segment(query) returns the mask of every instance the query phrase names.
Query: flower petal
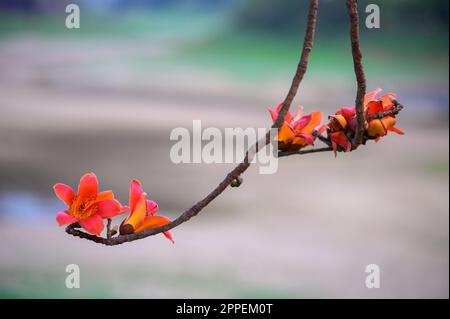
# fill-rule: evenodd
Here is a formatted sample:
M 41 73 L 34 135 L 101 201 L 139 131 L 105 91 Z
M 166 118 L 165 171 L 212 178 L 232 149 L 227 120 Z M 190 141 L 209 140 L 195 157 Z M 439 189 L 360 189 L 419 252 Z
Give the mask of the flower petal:
M 87 231 L 92 234 L 99 236 L 103 230 L 104 226 L 103 220 L 99 213 L 88 218 L 83 220 L 79 220 L 80 225 Z
M 312 135 L 313 130 L 319 125 L 321 124 L 322 118 L 322 113 L 320 112 L 314 112 L 310 114 L 311 118 L 311 119 L 306 126 L 305 126 L 298 132 L 296 131 L 297 135 L 299 133 L 305 133 L 311 135 Z
M 326 124 L 324 124 L 320 126 L 315 128 L 316 133 L 317 132 L 316 134 L 317 136 L 322 134 L 327 128 L 328 130 L 328 125 Z
M 381 101 L 372 101 L 367 104 L 367 114 L 374 114 L 379 113 L 384 111 L 383 104 Z
M 302 118 L 303 116 L 303 108 L 304 110 L 303 106 L 299 106 L 297 111 L 293 119 L 291 120 L 294 122 L 295 122 Z
M 135 205 L 134 210 L 131 210 L 131 212 L 129 216 L 124 222 L 121 228 L 126 233 L 130 233 L 134 232 L 134 230 L 138 228 L 144 220 L 146 216 L 146 193 L 142 192 L 138 201 Z
M 284 104 L 283 102 L 279 104 L 275 110 L 271 109 L 268 109 L 270 114 L 273 121 L 274 123 L 280 112 L 283 105 Z M 285 117 L 285 121 L 289 122 L 289 124 L 292 120 L 292 116 L 290 112 L 288 111 Z
M 302 117 L 297 120 L 294 120 L 293 123 L 293 127 L 294 131 L 300 130 L 304 128 L 307 124 L 311 122 L 312 118 L 312 115 L 310 114 Z
M 283 124 L 279 131 L 278 136 L 278 140 L 288 145 L 295 136 L 294 132 L 292 130 L 289 126 Z
M 149 216 L 144 219 L 144 221 L 138 226 L 140 227 L 135 228 L 135 233 L 141 232 L 147 230 L 165 225 L 169 223 L 170 223 L 170 219 L 164 216 Z
M 387 93 L 389 94 L 385 94 L 380 100 L 382 101 L 384 107 L 386 108 L 391 106 L 393 100 L 397 99 L 397 95 L 393 93 Z
M 356 109 L 353 107 L 343 107 L 341 110 L 341 112 L 344 117 L 347 121 L 354 117 L 356 114 Z
M 97 200 L 114 199 L 114 195 L 111 189 L 106 191 L 100 192 L 97 195 L 96 201 Z
M 79 220 L 74 217 L 70 215 L 65 211 L 62 211 L 56 214 L 56 220 L 59 226 L 70 224 L 77 222 Z
M 380 88 L 378 88 L 373 91 L 369 92 L 365 95 L 364 101 L 364 105 L 366 105 L 371 101 L 375 100 L 379 94 L 383 90 Z
M 158 211 L 158 204 L 155 202 L 151 200 L 146 200 L 146 212 L 147 216 L 149 215 L 153 215 L 157 213 Z
M 268 110 L 271 116 L 273 122 L 275 122 L 276 119 L 278 115 L 279 114 L 275 111 L 277 110 L 269 109 Z
M 299 144 L 310 145 L 314 144 L 315 138 L 313 135 L 305 134 L 302 133 L 302 134 L 297 135 L 293 142 L 295 144 Z M 299 138 L 299 141 L 297 141 L 297 138 Z
M 347 122 L 346 118 L 341 114 L 338 114 L 329 116 L 330 121 L 328 125 L 332 131 L 339 131 L 344 130 L 347 126 L 348 123 Z
M 367 130 L 367 135 L 371 137 L 375 137 L 382 136 L 386 135 L 386 130 L 381 120 L 377 119 L 370 121 Z
M 61 183 L 56 183 L 53 187 L 55 193 L 58 198 L 63 201 L 66 205 L 70 206 L 72 203 L 75 197 L 75 193 L 73 189 L 69 186 L 65 184 Z
M 394 132 L 400 135 L 405 135 L 405 132 L 401 130 L 396 127 L 391 127 L 386 130 Z
M 136 204 L 139 200 L 143 192 L 141 182 L 138 180 L 133 180 L 130 185 L 129 200 L 129 204 L 131 212 L 133 212 L 135 208 Z
M 112 199 L 108 199 L 106 200 L 102 200 L 95 203 L 99 215 L 103 218 L 108 218 L 116 216 L 122 213 L 122 208 L 121 203 L 116 200 Z
M 331 140 L 338 145 L 340 145 L 346 152 L 351 150 L 351 144 L 344 132 L 336 132 L 331 134 Z
M 97 195 L 98 191 L 98 181 L 97 176 L 93 173 L 89 173 L 87 174 L 86 174 L 81 177 L 78 189 L 78 196 L 81 198 L 88 198 L 95 199 Z
M 163 235 L 168 239 L 174 244 L 175 244 L 175 242 L 172 235 L 168 230 L 167 232 L 163 232 Z

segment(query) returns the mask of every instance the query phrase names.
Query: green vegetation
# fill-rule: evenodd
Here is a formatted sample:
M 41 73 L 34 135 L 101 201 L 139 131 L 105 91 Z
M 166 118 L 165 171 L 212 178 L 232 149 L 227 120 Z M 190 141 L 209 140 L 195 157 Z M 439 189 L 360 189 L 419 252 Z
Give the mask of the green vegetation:
M 0 16 L 0 39 L 4 40 L 13 36 L 31 35 L 45 38 L 49 41 L 57 41 L 61 39 L 68 41 L 137 41 L 141 43 L 171 46 L 163 56 L 149 58 L 144 55 L 121 61 L 137 72 L 191 68 L 208 72 L 219 72 L 244 80 L 255 81 L 283 77 L 296 65 L 300 51 L 303 25 L 294 34 L 286 32 L 256 31 L 243 30 L 235 25 L 236 17 L 229 12 L 221 13 L 184 12 L 169 10 L 153 12 L 127 12 L 120 15 L 116 13 L 83 16 L 81 29 L 68 31 L 64 26 L 64 16 L 14 14 Z M 384 78 L 390 81 L 402 80 L 422 82 L 424 78 L 436 82 L 448 81 L 448 38 L 443 32 L 431 34 L 419 30 L 415 33 L 399 34 L 395 32 L 388 32 L 389 28 L 381 30 L 365 30 L 362 39 L 366 72 L 369 77 Z M 347 28 L 338 28 L 332 33 L 319 22 L 316 44 L 311 59 L 309 76 L 317 79 L 327 75 L 330 79 L 341 78 L 345 74 L 351 76 L 352 62 Z

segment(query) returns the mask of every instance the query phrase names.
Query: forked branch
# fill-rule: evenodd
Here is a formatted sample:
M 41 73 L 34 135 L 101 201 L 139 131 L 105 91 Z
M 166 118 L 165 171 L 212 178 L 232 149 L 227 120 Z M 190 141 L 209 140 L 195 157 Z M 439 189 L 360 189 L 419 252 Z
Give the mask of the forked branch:
M 269 143 L 269 132 L 265 139 L 259 142 L 248 150 L 243 162 L 237 165 L 222 181 L 219 185 L 215 188 L 204 198 L 185 211 L 177 218 L 169 224 L 141 232 L 128 235 L 121 235 L 114 237 L 103 238 L 83 232 L 77 229 L 72 225 L 66 226 L 66 232 L 71 235 L 90 240 L 97 243 L 112 246 L 141 239 L 161 233 L 172 229 L 187 221 L 196 215 L 227 188 L 234 179 L 238 178 L 241 174 L 247 170 L 251 162 L 249 158 L 252 154 L 257 152 Z M 310 53 L 313 47 L 317 18 L 318 0 L 311 0 L 308 13 L 306 33 L 304 40 L 303 48 L 300 60 L 290 88 L 284 101 L 281 109 L 272 127 L 276 129 L 280 128 L 296 94 L 307 69 Z
M 163 226 L 132 234 L 113 237 L 110 218 L 108 221 L 106 238 L 100 237 L 86 233 L 78 229 L 77 225 L 73 224 L 66 227 L 66 233 L 101 244 L 112 246 L 141 239 L 168 231 L 184 223 L 196 215 L 223 192 L 231 183 L 247 170 L 255 154 L 270 143 L 270 131 L 265 137 L 247 150 L 244 160 L 231 171 L 225 177 L 208 195 L 185 211 L 173 221 Z M 347 7 L 351 25 L 350 32 L 355 73 L 357 81 L 356 110 L 357 125 L 355 137 L 352 142 L 352 149 L 356 149 L 365 140 L 365 121 L 383 118 L 390 115 L 396 115 L 403 109 L 403 105 L 393 100 L 394 107 L 386 111 L 364 116 L 364 100 L 366 89 L 366 81 L 362 63 L 362 56 L 359 41 L 359 19 L 357 9 L 357 0 L 347 0 Z M 317 20 L 318 0 L 311 0 L 308 13 L 306 33 L 304 40 L 302 53 L 292 83 L 281 108 L 272 126 L 273 129 L 280 129 L 295 97 L 306 72 L 311 51 L 313 47 Z M 314 153 L 333 151 L 332 143 L 330 139 L 321 135 L 316 131 L 314 135 L 327 146 L 325 147 L 294 151 L 279 152 L 277 157 L 284 157 L 294 155 L 302 155 Z

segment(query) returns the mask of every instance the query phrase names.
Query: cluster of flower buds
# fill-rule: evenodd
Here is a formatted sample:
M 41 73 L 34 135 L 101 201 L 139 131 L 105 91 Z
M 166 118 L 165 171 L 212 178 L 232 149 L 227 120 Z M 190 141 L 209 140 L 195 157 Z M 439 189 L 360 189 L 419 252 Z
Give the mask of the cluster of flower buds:
M 334 115 L 329 116 L 329 123 L 321 125 L 322 117 L 322 112 L 313 112 L 307 115 L 303 115 L 303 107 L 300 106 L 295 116 L 288 112 L 277 136 L 278 140 L 278 147 L 280 151 L 297 151 L 309 145 L 313 145 L 316 138 L 326 130 L 329 140 L 335 153 L 340 150 L 346 152 L 352 150 L 352 141 L 355 135 L 357 127 L 356 107 L 344 107 L 336 111 Z M 365 140 L 372 139 L 378 141 L 390 131 L 403 135 L 405 133 L 396 127 L 396 112 L 391 112 L 396 106 L 396 95 L 391 92 L 379 98 L 380 88 L 366 94 L 364 101 L 364 109 L 366 120 L 364 124 L 364 128 Z M 275 109 L 268 109 L 274 123 L 283 105 L 283 102 Z
M 382 117 L 377 115 L 383 114 L 395 108 L 396 95 L 391 92 L 379 98 L 378 97 L 382 89 L 377 89 L 366 94 L 364 101 L 364 109 L 366 120 L 364 125 L 365 139 L 373 139 L 378 142 L 383 137 L 390 131 L 403 135 L 405 133 L 396 127 L 396 114 L 392 112 Z M 328 125 L 328 135 L 335 153 L 338 149 L 344 151 L 349 151 L 353 148 L 351 142 L 355 134 L 357 124 L 355 107 L 345 107 L 340 109 L 333 115 L 329 117 L 330 121 Z

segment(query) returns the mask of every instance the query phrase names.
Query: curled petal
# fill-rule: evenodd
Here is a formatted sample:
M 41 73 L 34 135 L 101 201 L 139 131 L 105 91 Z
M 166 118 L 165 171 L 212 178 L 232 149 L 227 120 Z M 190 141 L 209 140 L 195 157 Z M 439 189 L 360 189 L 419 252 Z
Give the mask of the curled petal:
M 277 110 L 269 109 L 268 110 L 271 116 L 273 122 L 275 122 L 276 119 L 278 115 L 278 112 L 275 111 Z
M 65 211 L 61 211 L 63 212 L 59 212 L 56 216 L 56 220 L 59 226 L 70 224 L 77 222 L 79 220 L 74 217 L 70 215 Z
M 273 121 L 274 123 L 280 112 L 283 105 L 284 104 L 283 102 L 279 104 L 275 110 L 269 109 L 268 109 L 270 114 Z M 289 124 L 292 120 L 292 116 L 290 112 L 288 111 L 285 117 L 285 121 L 289 122 Z
M 296 120 L 294 120 L 293 123 L 293 127 L 294 131 L 298 131 L 304 129 L 307 124 L 311 122 L 312 118 L 312 115 L 306 115 Z
M 328 125 L 332 131 L 340 131 L 346 128 L 347 126 L 347 121 L 343 115 L 341 114 L 336 114 L 338 115 L 333 115 L 329 116 L 329 121 L 330 119 L 329 125 Z
M 130 211 L 134 211 L 135 207 L 141 196 L 143 192 L 142 187 L 142 186 L 139 180 L 133 180 L 130 185 L 129 200 Z
M 297 144 L 303 144 L 310 145 L 314 144 L 315 138 L 313 135 L 305 134 L 302 133 L 297 136 L 299 139 L 300 137 L 302 142 L 298 143 L 299 142 L 296 142 L 297 137 L 295 140 L 294 138 L 294 143 Z
M 336 142 L 332 140 L 332 147 L 335 158 L 337 155 L 337 144 Z
M 169 223 L 170 223 L 170 219 L 164 216 L 149 216 L 144 219 L 144 220 L 140 225 L 139 227 L 135 228 L 135 233 L 141 232 L 147 230 L 165 225 Z
M 93 173 L 90 173 L 86 174 L 81 177 L 78 189 L 78 196 L 83 199 L 84 198 L 88 198 L 95 199 L 97 195 L 98 191 L 98 181 L 97 176 Z
M 397 99 L 397 95 L 393 93 L 387 93 L 389 94 L 385 94 L 380 100 L 382 101 L 383 105 L 384 108 L 392 106 L 392 101 L 396 99 Z
M 348 139 L 344 132 L 336 132 L 331 134 L 331 138 L 332 142 L 336 143 L 336 144 L 341 146 L 346 152 L 351 150 L 351 143 Z
M 321 135 L 328 127 L 328 125 L 326 124 L 324 124 L 320 126 L 315 128 L 316 134 L 316 136 Z
M 55 193 L 58 198 L 63 201 L 66 205 L 70 206 L 72 203 L 76 195 L 75 194 L 73 189 L 69 186 L 65 184 L 60 183 L 56 183 L 53 187 Z
M 386 130 L 387 129 L 388 129 L 395 126 L 396 122 L 396 119 L 393 117 L 388 116 L 383 118 L 382 117 L 381 121 Z
M 146 212 L 147 216 L 149 215 L 153 215 L 157 213 L 158 211 L 158 204 L 155 202 L 151 200 L 146 200 Z
M 311 123 L 314 127 L 320 125 L 322 120 L 323 116 L 321 112 L 315 112 L 311 113 Z
M 367 114 L 374 114 L 379 113 L 384 111 L 383 104 L 381 101 L 372 101 L 367 104 Z
M 356 114 L 356 109 L 353 107 L 345 107 L 341 109 L 341 113 L 347 121 L 354 117 Z
M 299 106 L 297 111 L 292 121 L 295 122 L 302 118 L 303 116 L 303 108 L 304 110 L 303 106 Z
M 317 126 L 321 124 L 322 118 L 322 113 L 320 112 L 314 112 L 310 114 L 311 118 L 307 125 L 302 128 L 299 133 L 302 133 L 312 135 L 312 133 Z
M 122 213 L 122 207 L 120 203 L 116 200 L 112 199 L 106 199 L 108 200 L 103 200 L 99 201 L 94 204 L 97 210 L 99 215 L 103 218 L 108 218 L 116 216 Z
M 126 234 L 133 233 L 141 224 L 144 220 L 146 216 L 146 193 L 142 192 L 141 195 L 134 208 L 131 212 L 129 216 L 123 223 L 120 228 L 121 235 L 122 234 Z
M 175 242 L 172 235 L 168 230 L 167 232 L 163 232 L 163 235 L 168 239 L 174 244 L 175 244 Z
M 383 90 L 380 88 L 378 88 L 373 91 L 369 92 L 365 95 L 364 101 L 364 105 L 366 105 L 371 101 L 375 100 L 379 94 Z
M 405 134 L 404 131 L 401 130 L 395 127 L 391 127 L 386 129 L 389 131 L 391 131 L 396 133 L 400 135 L 404 135 Z
M 370 121 L 368 126 L 367 131 L 368 136 L 373 137 L 383 136 L 386 135 L 386 130 L 381 120 L 378 119 Z
M 347 122 L 348 127 L 350 131 L 355 132 L 357 127 L 357 121 L 356 117 L 351 119 Z
M 101 216 L 97 214 L 94 215 L 84 220 L 79 220 L 80 225 L 87 231 L 92 234 L 99 236 L 103 230 L 104 226 L 103 220 Z

